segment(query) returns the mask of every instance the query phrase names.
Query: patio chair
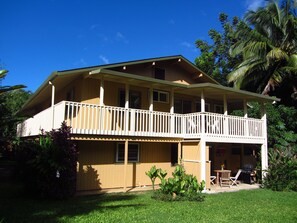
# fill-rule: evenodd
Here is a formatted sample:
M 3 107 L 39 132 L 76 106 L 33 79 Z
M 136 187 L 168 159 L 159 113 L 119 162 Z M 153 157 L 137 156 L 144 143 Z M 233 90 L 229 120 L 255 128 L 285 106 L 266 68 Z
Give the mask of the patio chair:
M 210 183 L 213 185 L 215 185 L 214 182 L 215 181 L 217 177 L 215 176 L 210 176 Z
M 226 186 L 230 187 L 230 173 L 228 172 L 222 172 L 221 175 L 220 180 L 220 184 L 221 188 L 222 186 Z
M 242 169 L 239 169 L 236 175 L 234 176 L 236 177 L 230 177 L 231 185 L 231 186 L 235 185 L 238 186 L 237 180 L 242 171 Z

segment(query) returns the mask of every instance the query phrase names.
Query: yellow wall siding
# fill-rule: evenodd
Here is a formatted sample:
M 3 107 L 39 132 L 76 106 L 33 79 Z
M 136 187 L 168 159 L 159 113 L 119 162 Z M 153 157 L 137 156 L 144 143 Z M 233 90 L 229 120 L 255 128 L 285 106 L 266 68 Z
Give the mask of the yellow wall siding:
M 100 85 L 100 80 L 96 79 L 83 79 L 82 82 L 81 102 L 86 103 L 95 104 L 99 104 Z
M 77 190 L 91 190 L 109 188 L 116 188 L 124 186 L 124 163 L 115 163 L 116 149 L 116 142 L 106 142 L 80 141 L 78 143 L 79 154 L 77 180 Z M 140 149 L 139 153 L 140 159 L 140 163 L 129 163 L 127 167 L 127 186 L 138 186 L 151 185 L 151 181 L 145 173 L 154 165 L 165 170 L 170 174 L 175 169 L 171 165 L 170 161 L 171 157 L 171 143 L 140 143 Z M 155 182 L 159 184 L 159 181 Z
M 191 74 L 182 69 L 178 66 L 171 66 L 165 69 L 165 79 L 169 81 L 171 81 L 177 83 L 188 84 L 192 84 L 197 83 L 193 80 L 192 75 L 194 74 Z
M 200 146 L 200 142 L 184 142 L 182 152 L 183 150 L 182 158 L 183 156 L 185 171 L 186 169 L 186 173 L 191 174 L 197 177 L 198 182 L 201 182 L 201 165 Z M 206 188 L 210 188 L 210 171 L 209 152 L 209 148 L 210 147 L 206 146 Z

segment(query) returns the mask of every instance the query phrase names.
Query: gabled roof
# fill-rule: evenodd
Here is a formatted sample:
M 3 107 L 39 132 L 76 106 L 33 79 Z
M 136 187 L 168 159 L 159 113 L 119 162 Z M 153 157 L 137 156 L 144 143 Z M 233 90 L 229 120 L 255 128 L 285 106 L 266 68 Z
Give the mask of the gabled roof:
M 126 62 L 123 62 L 108 64 L 97 66 L 87 67 L 75 69 L 71 69 L 67 70 L 57 71 L 59 73 L 67 74 L 67 73 L 88 72 L 99 69 L 112 69 L 118 67 L 132 66 L 134 65 L 150 63 L 157 62 L 175 60 L 180 62 L 182 67 L 189 69 L 193 72 L 197 72 L 197 75 L 202 74 L 204 75 L 205 81 L 216 84 L 220 85 L 220 83 L 215 80 L 197 67 L 197 66 L 192 63 L 187 59 L 184 57 L 180 55 L 176 55 L 174 56 L 169 56 L 153 58 L 139 60 L 135 60 Z
M 62 88 L 75 79 L 81 76 L 85 78 L 91 77 L 96 79 L 96 75 L 112 78 L 116 77 L 121 80 L 129 79 L 142 84 L 151 83 L 155 86 L 167 86 L 175 89 L 181 92 L 184 91 L 197 93 L 202 89 L 216 89 L 212 92 L 220 93 L 225 92 L 230 92 L 227 94 L 238 94 L 231 97 L 237 98 L 242 97 L 247 99 L 268 100 L 276 100 L 273 98 L 245 91 L 238 90 L 220 85 L 219 83 L 199 69 L 196 66 L 181 55 L 175 55 L 177 56 L 172 56 L 153 58 L 141 60 L 137 60 L 126 62 L 109 64 L 68 70 L 56 71 L 51 74 L 27 101 L 19 112 L 22 113 L 39 103 L 46 98 L 50 97 L 51 93 L 51 87 L 50 82 Z M 174 61 L 179 64 L 182 68 L 195 75 L 199 76 L 203 83 L 187 85 L 148 77 L 117 71 L 115 68 L 132 66 L 157 62 L 165 62 L 167 61 Z

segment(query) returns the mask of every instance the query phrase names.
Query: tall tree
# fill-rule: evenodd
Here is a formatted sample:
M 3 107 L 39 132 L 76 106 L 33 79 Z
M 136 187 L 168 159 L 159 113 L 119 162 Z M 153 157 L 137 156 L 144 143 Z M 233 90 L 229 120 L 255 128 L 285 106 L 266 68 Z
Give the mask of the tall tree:
M 4 86 L 0 85 L 0 152 L 6 152 L 11 150 L 12 146 L 12 142 L 15 137 L 16 133 L 16 123 L 22 119 L 15 114 L 21 107 L 28 98 L 31 92 L 20 89 L 25 87 L 24 85 Z M 0 82 L 7 74 L 8 70 L 0 70 Z
M 237 40 L 235 34 L 238 29 L 244 23 L 237 17 L 233 17 L 231 21 L 228 19 L 228 15 L 222 12 L 219 16 L 219 20 L 221 24 L 221 31 L 210 29 L 208 34 L 213 43 L 209 43 L 204 40 L 196 40 L 196 46 L 201 52 L 200 56 L 196 58 L 195 62 L 198 67 L 219 82 L 224 85 L 228 85 L 226 78 L 227 74 L 231 72 L 235 66 L 239 61 L 240 55 L 237 57 L 231 57 L 229 53 L 230 48 Z
M 289 1 L 284 1 L 281 7 L 277 2 L 271 0 L 265 7 L 262 7 L 255 11 L 248 11 L 245 16 L 246 25 L 237 30 L 236 34 L 237 42 L 230 48 L 231 55 L 237 58 L 241 55 L 243 59 L 227 77 L 229 82 L 232 82 L 236 88 L 239 88 L 258 92 L 267 95 L 275 95 L 281 98 L 284 104 L 296 105 L 297 91 L 296 87 L 297 83 L 297 20 L 294 11 L 296 6 Z

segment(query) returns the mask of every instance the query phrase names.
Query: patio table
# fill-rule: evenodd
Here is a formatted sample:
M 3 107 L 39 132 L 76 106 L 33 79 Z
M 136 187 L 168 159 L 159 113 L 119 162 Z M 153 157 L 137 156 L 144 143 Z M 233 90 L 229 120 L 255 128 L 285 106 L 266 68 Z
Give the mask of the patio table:
M 216 185 L 219 185 L 219 178 L 222 172 L 223 173 L 228 173 L 228 177 L 230 177 L 231 171 L 232 170 L 223 170 L 219 169 L 221 170 L 214 170 L 214 172 L 215 172 L 217 176 L 216 177 Z

